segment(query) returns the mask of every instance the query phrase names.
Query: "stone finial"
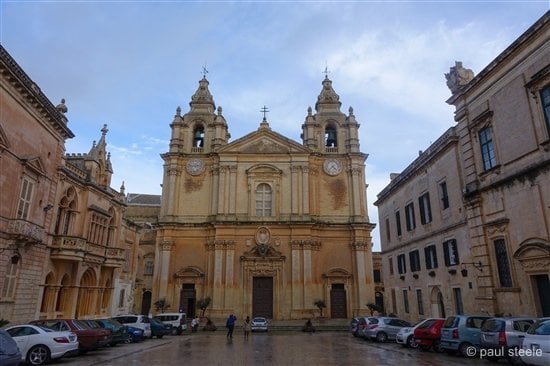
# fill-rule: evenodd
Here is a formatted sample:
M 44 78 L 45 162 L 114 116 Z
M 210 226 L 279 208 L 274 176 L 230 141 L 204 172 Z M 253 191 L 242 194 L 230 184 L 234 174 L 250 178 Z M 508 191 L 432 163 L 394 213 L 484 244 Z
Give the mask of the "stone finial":
M 467 84 L 474 78 L 474 74 L 471 69 L 467 69 L 462 66 L 462 62 L 458 61 L 455 61 L 455 66 L 450 67 L 450 72 L 445 74 L 446 80 L 447 80 L 446 84 L 453 94 L 461 87 Z
M 217 110 L 218 116 L 221 116 L 222 114 L 222 107 L 220 106 L 218 106 Z
M 307 110 L 308 114 L 308 116 L 312 116 L 312 108 L 310 105 Z
M 354 116 L 354 111 L 352 106 L 350 106 L 349 109 L 349 116 Z
M 176 115 L 177 117 L 181 117 L 181 108 L 179 105 L 176 109 Z
M 60 113 L 61 112 L 63 114 L 67 113 L 68 109 L 65 103 L 65 99 L 63 98 L 62 97 L 60 104 L 59 103 L 56 107 Z
M 123 180 L 122 183 L 122 184 L 120 188 L 120 194 L 123 195 L 125 194 L 125 185 Z

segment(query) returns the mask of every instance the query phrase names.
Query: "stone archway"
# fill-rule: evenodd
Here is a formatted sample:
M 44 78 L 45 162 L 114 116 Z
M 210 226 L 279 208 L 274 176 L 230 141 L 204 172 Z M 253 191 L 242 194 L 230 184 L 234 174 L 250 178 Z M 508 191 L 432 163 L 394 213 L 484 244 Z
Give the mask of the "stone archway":
M 432 288 L 430 299 L 431 307 L 431 313 L 433 317 L 442 318 L 446 318 L 445 308 L 444 303 L 443 296 L 440 290 L 437 286 L 436 286 Z
M 545 240 L 537 238 L 531 238 L 521 243 L 519 247 L 515 252 L 513 256 L 520 263 L 523 270 L 530 279 L 531 292 L 533 297 L 533 302 L 536 308 L 537 315 L 545 317 L 550 315 L 550 243 Z M 528 292 L 528 289 L 524 289 Z
M 76 318 L 82 318 L 93 314 L 94 307 L 96 294 L 96 286 L 97 282 L 95 272 L 90 268 L 84 272 L 81 279 L 77 299 L 77 309 Z

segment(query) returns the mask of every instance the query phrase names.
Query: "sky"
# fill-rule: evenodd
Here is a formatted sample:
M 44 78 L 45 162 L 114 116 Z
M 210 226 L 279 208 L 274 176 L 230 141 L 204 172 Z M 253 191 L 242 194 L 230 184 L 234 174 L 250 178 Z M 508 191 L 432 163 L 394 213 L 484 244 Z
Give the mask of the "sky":
M 273 130 L 301 143 L 300 134 L 309 106 L 314 106 L 321 89 L 325 68 L 346 114 L 351 106 L 359 124 L 360 151 L 369 155 L 366 164 L 366 177 L 369 220 L 378 223 L 378 214 L 374 203 L 378 194 L 389 182 L 390 173 L 401 173 L 424 150 L 454 123 L 454 107 L 445 102 L 451 95 L 444 75 L 457 60 L 478 74 L 550 8 L 550 0 L 518 1 L 114 1 L 18 1 L 0 0 L 0 42 L 55 106 L 66 98 L 68 125 L 76 136 L 66 142 L 66 153 L 88 153 L 94 140 L 99 140 L 103 125 L 108 124 L 107 145 L 114 171 L 112 187 L 118 190 L 123 182 L 127 193 L 161 194 L 163 163 L 160 154 L 167 152 L 171 132 L 170 125 L 179 105 L 185 114 L 206 66 L 210 91 L 217 106 L 221 106 L 233 141 L 257 129 L 263 116 L 260 110 L 265 105 L 269 110 L 267 118 Z M 378 228 L 373 233 L 374 250 L 381 249 Z

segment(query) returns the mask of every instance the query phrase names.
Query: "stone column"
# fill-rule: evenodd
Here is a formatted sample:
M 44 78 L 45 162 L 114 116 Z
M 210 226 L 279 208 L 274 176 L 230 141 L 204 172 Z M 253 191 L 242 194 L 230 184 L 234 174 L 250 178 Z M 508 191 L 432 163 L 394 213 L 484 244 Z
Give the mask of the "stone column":
M 299 213 L 298 210 L 299 188 L 298 190 L 298 174 L 299 168 L 296 166 L 292 166 L 290 167 L 291 173 L 291 215 L 296 215 Z
M 309 202 L 309 168 L 307 165 L 303 166 L 302 167 L 302 214 L 305 215 L 309 215 L 310 211 Z
M 292 310 L 303 309 L 304 305 L 303 298 L 304 285 L 302 281 L 301 275 L 302 269 L 300 251 L 301 253 L 300 247 L 297 241 L 291 241 L 291 280 L 292 288 L 291 286 L 292 301 L 291 308 Z
M 364 203 L 361 199 L 361 192 L 363 188 L 361 188 L 365 185 L 360 182 L 362 176 L 361 169 L 356 168 L 352 167 L 351 170 L 352 187 L 353 207 L 353 215 L 356 217 L 361 215 L 361 205 Z
M 212 177 L 211 196 L 212 200 L 211 201 L 211 205 L 210 214 L 215 216 L 218 212 L 219 197 L 218 195 L 220 184 L 220 173 L 219 168 L 220 167 L 216 166 L 212 168 Z
M 221 166 L 219 170 L 219 184 L 218 199 L 218 203 L 217 214 L 225 214 L 226 210 L 226 174 L 227 168 L 222 166 Z
M 237 165 L 233 165 L 229 167 L 229 183 L 228 192 L 231 192 L 228 196 L 229 202 L 229 209 L 228 213 L 231 214 L 235 214 L 236 212 L 236 201 L 238 196 L 237 191 Z
M 368 281 L 369 274 L 366 273 L 366 269 L 372 270 L 372 266 L 366 263 L 373 263 L 367 261 L 370 248 L 370 244 L 365 241 L 356 241 L 351 243 L 351 247 L 355 264 L 354 273 L 355 282 L 354 285 L 354 294 L 355 302 L 352 306 L 352 312 L 356 314 L 360 314 L 366 306 L 367 302 L 374 302 L 374 298 L 370 298 L 374 295 L 373 281 Z M 370 286 L 366 285 L 370 282 Z
M 303 245 L 303 272 L 304 294 L 304 308 L 308 308 L 313 307 L 313 303 L 311 291 L 312 279 L 312 257 L 311 244 L 306 241 Z
M 168 293 L 167 292 L 168 288 L 167 287 L 169 278 L 169 274 L 171 251 L 174 245 L 173 241 L 164 240 L 160 244 L 160 253 L 157 263 L 159 270 L 159 285 L 158 298 L 167 298 Z

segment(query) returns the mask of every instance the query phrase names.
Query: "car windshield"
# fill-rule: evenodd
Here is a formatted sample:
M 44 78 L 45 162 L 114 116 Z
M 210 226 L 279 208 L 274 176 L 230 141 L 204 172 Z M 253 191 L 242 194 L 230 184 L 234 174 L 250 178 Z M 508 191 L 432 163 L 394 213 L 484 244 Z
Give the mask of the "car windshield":
M 428 319 L 419 324 L 417 328 L 420 329 L 430 328 L 434 323 L 435 325 L 436 320 L 434 319 Z
M 505 324 L 506 323 L 502 320 L 494 319 L 489 319 L 483 322 L 481 329 L 484 332 L 499 332 L 503 330 L 504 330 Z
M 527 333 L 529 334 L 542 335 L 550 335 L 550 319 L 546 319 L 548 320 L 540 320 L 532 326 L 531 327 Z

